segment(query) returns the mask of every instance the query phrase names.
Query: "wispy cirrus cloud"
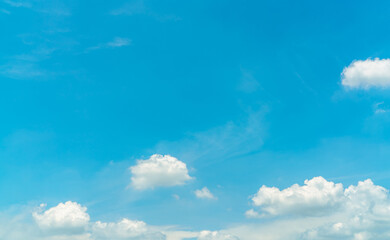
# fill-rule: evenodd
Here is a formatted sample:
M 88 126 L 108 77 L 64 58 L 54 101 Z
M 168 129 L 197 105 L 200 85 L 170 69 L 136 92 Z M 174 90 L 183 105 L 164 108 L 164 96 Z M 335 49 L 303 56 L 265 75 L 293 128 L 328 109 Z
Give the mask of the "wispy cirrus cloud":
M 28 80 L 33 79 L 48 79 L 55 76 L 71 74 L 73 71 L 61 70 L 59 67 L 59 59 L 64 56 L 73 54 L 78 42 L 68 35 L 70 31 L 56 26 L 45 31 L 41 31 L 37 33 L 26 33 L 20 34 L 16 37 L 17 41 L 21 46 L 20 48 L 25 50 L 16 52 L 11 55 L 2 57 L 6 60 L 0 67 L 0 75 L 12 79 Z
M 86 53 L 92 51 L 101 49 L 114 48 L 118 48 L 127 46 L 131 45 L 132 42 L 131 39 L 127 38 L 119 37 L 115 37 L 114 39 L 108 42 L 99 44 L 95 46 L 87 48 L 85 51 Z
M 13 7 L 15 7 L 20 8 L 18 7 L 30 8 L 32 7 L 32 3 L 27 1 L 16 1 L 8 0 L 4 0 L 3 2 Z
M 203 160 L 209 164 L 246 154 L 259 149 L 263 146 L 263 140 L 266 134 L 266 126 L 264 122 L 264 115 L 267 111 L 267 107 L 264 107 L 257 111 L 248 113 L 246 117 L 240 121 L 230 121 L 223 125 L 219 126 L 200 132 L 190 133 L 182 139 L 177 141 L 162 141 L 152 150 L 155 152 L 166 152 L 171 153 L 180 158 L 187 159 L 188 162 Z
M 5 9 L 0 9 L 0 12 L 4 14 L 10 15 L 11 13 L 11 12 Z
M 142 0 L 137 0 L 135 1 L 127 2 L 121 6 L 110 11 L 109 14 L 115 16 L 128 16 L 141 15 L 145 15 L 153 18 L 159 21 L 176 21 L 181 20 L 181 18 L 173 14 L 160 14 L 147 7 L 144 1 Z
M 37 64 L 33 63 L 27 63 L 23 61 L 15 61 L 10 63 L 0 66 L 0 74 L 8 78 L 15 79 L 31 79 L 45 76 L 47 75 L 47 71 L 43 69 L 40 68 Z
M 64 2 L 60 1 L 40 1 L 34 0 L 18 1 L 8 0 L 4 0 L 2 1 L 11 7 L 16 8 L 27 8 L 32 10 L 38 13 L 42 13 L 48 15 L 60 17 L 61 16 L 69 16 L 71 15 L 71 11 L 70 9 Z
M 57 42 L 56 41 L 39 40 L 39 43 L 25 43 L 25 45 L 31 46 L 31 50 L 29 52 L 16 54 L 12 56 L 8 57 L 8 62 L 0 66 L 0 74 L 8 78 L 13 79 L 25 80 L 30 79 L 45 79 L 61 74 L 60 72 L 52 70 L 50 67 L 43 67 L 43 63 L 48 60 L 52 59 L 58 55 L 62 54 L 69 51 L 75 43 L 73 41 Z M 44 41 L 46 44 L 41 44 L 40 41 Z M 48 41 L 51 44 L 47 44 Z
M 107 43 L 107 46 L 112 47 L 120 47 L 127 46 L 131 44 L 131 40 L 127 38 L 115 37 L 117 38 L 115 38 L 111 41 Z
M 128 15 L 143 14 L 147 12 L 146 5 L 145 7 L 144 1 L 140 0 L 136 1 L 126 3 L 120 7 L 110 11 L 110 14 L 113 15 Z

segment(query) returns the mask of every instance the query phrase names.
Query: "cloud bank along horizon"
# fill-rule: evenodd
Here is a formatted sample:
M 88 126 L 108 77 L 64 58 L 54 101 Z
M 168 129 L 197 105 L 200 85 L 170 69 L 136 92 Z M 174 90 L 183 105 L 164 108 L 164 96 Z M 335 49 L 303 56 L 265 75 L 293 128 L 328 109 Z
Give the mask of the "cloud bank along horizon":
M 268 230 L 264 230 L 260 227 L 256 233 L 258 237 L 271 230 L 279 224 L 277 220 L 286 217 L 288 222 L 300 221 L 301 226 L 299 230 L 293 226 L 285 231 L 302 239 L 325 239 L 330 238 L 359 239 L 364 238 L 387 239 L 390 233 L 390 199 L 389 190 L 375 184 L 369 179 L 360 182 L 356 185 L 352 185 L 344 188 L 342 184 L 328 181 L 322 177 L 315 177 L 304 181 L 304 185 L 295 184 L 283 190 L 273 187 L 262 186 L 251 198 L 251 205 L 254 207 L 246 212 L 247 218 L 256 218 L 272 220 L 269 224 L 259 223 L 258 227 L 264 224 Z M 21 239 L 26 236 L 32 239 L 151 239 L 173 239 L 177 236 L 183 235 L 183 231 L 167 226 L 150 226 L 140 220 L 131 220 L 127 218 L 120 219 L 116 222 L 91 221 L 86 207 L 76 202 L 69 201 L 47 209 L 45 203 L 35 208 L 31 214 L 33 222 L 29 222 L 29 218 L 25 213 L 5 224 L 11 227 L 4 232 L 8 239 Z M 220 231 L 213 231 L 205 230 L 197 232 L 187 231 L 187 236 L 192 236 L 198 239 L 256 239 L 250 236 L 251 232 L 244 233 L 240 232 L 244 226 L 239 225 Z M 276 232 L 273 239 L 281 239 Z M 242 235 L 240 238 L 233 234 Z

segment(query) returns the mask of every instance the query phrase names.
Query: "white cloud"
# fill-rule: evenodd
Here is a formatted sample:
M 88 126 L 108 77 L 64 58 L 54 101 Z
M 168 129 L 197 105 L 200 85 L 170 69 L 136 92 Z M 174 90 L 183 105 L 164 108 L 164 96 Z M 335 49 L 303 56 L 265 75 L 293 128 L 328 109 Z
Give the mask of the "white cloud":
M 116 9 L 111 11 L 110 14 L 115 15 L 127 15 L 142 14 L 146 13 L 146 8 L 143 0 L 138 0 L 127 3 L 120 8 Z
M 48 74 L 48 72 L 44 70 L 40 69 L 38 65 L 34 63 L 27 63 L 26 61 L 23 61 L 15 63 L 11 63 L 4 65 L 0 66 L 0 74 L 6 77 L 14 79 L 27 79 L 43 77 Z
M 188 174 L 188 170 L 186 164 L 176 158 L 169 155 L 165 155 L 153 154 L 149 159 L 145 160 L 138 160 L 136 165 L 129 168 L 133 176 L 131 178 L 131 184 L 134 188 L 139 190 L 158 187 L 167 187 L 172 186 L 181 185 L 185 184 L 188 180 L 192 179 Z
M 131 44 L 131 40 L 126 38 L 117 37 L 112 41 L 107 43 L 107 46 L 112 47 L 119 47 L 126 46 Z
M 104 49 L 111 48 L 118 48 L 127 46 L 131 44 L 131 39 L 120 37 L 115 37 L 112 41 L 104 43 L 99 44 L 95 46 L 87 48 L 85 51 L 87 53 L 94 50 Z
M 121 7 L 114 9 L 109 12 L 109 14 L 116 16 L 127 16 L 142 15 L 156 19 L 158 21 L 177 21 L 182 19 L 180 17 L 173 14 L 161 14 L 152 10 L 150 7 L 145 5 L 145 1 L 143 0 L 134 0 L 129 2 L 128 2 L 121 6 Z
M 18 1 L 4 0 L 3 2 L 13 7 L 24 7 L 28 8 L 32 7 L 32 4 L 30 2 Z
M 83 232 L 87 226 L 89 222 L 90 218 L 86 211 L 88 209 L 75 202 L 67 201 L 69 202 L 57 204 L 58 205 L 47 210 L 42 213 L 34 212 L 33 216 L 36 222 L 41 229 L 51 232 L 63 232 L 76 233 Z
M 219 232 L 220 231 L 201 231 L 199 234 L 198 240 L 238 240 L 240 239 L 232 235 Z
M 382 59 L 376 58 L 374 59 L 360 60 L 352 62 L 348 67 L 344 68 L 342 75 L 342 86 L 353 89 L 369 89 L 374 87 L 379 88 L 386 88 L 390 87 L 390 59 Z
M 3 2 L 14 8 L 27 8 L 37 12 L 40 13 L 56 16 L 70 16 L 71 14 L 70 10 L 69 9 L 63 2 L 59 1 L 49 1 L 29 0 L 21 1 L 7 0 L 3 0 Z
M 259 212 L 249 210 L 249 215 L 267 214 L 268 218 L 263 218 L 260 222 L 242 223 L 221 231 L 203 231 L 199 232 L 178 230 L 171 226 L 149 226 L 144 222 L 125 218 L 117 222 L 90 222 L 86 208 L 75 202 L 62 203 L 45 211 L 41 210 L 32 214 L 37 224 L 33 224 L 21 215 L 5 218 L 0 212 L 0 239 L 15 240 L 159 240 L 172 240 L 196 239 L 201 240 L 236 240 L 240 239 L 251 240 L 283 240 L 287 239 L 320 240 L 330 239 L 341 240 L 385 240 L 390 239 L 390 200 L 389 191 L 383 187 L 376 185 L 369 179 L 345 188 L 340 184 L 328 181 L 321 177 L 317 177 L 310 180 L 306 180 L 303 186 L 295 184 L 283 190 L 268 188 L 269 192 L 265 191 L 260 195 L 256 194 L 253 198 L 261 196 L 260 204 L 252 203 Z M 263 211 L 265 198 L 267 209 L 274 209 L 274 215 Z M 297 211 L 285 210 L 290 208 L 297 208 Z M 322 202 L 316 198 L 325 198 Z M 264 197 L 265 192 L 270 196 Z M 31 211 L 28 212 L 31 220 Z M 300 203 L 299 200 L 306 204 Z
M 195 239 L 197 238 L 199 234 L 198 232 L 194 232 L 181 230 L 171 230 L 163 233 L 166 234 L 167 238 L 167 240 L 190 240 Z
M 245 216 L 248 218 L 259 218 L 263 216 L 261 215 L 256 211 L 254 209 L 250 209 L 245 212 Z
M 121 222 L 115 223 L 104 223 L 99 221 L 94 224 L 93 226 L 93 230 L 96 235 L 105 236 L 103 237 L 112 236 L 118 238 L 125 238 L 132 237 L 140 235 L 145 232 L 146 232 L 146 223 L 142 221 L 133 221 L 125 218 L 120 221 Z
M 92 235 L 94 239 L 99 240 L 121 240 L 119 239 L 128 240 L 139 239 L 139 240 L 143 239 L 148 240 L 161 240 L 165 239 L 165 235 L 159 232 L 150 232 L 145 222 L 141 221 L 137 221 L 131 220 L 125 218 L 120 221 L 116 223 L 104 223 L 99 221 L 92 225 Z
M 15 240 L 23 240 L 27 239 L 32 240 L 165 240 L 167 236 L 160 231 L 164 228 L 162 227 L 149 226 L 143 221 L 132 220 L 125 218 L 117 222 L 100 222 L 102 221 L 91 222 L 88 213 L 86 212 L 87 208 L 75 202 L 68 201 L 60 204 L 45 211 L 42 210 L 46 205 L 42 204 L 38 209 L 32 213 L 32 218 L 36 223 L 31 222 L 31 212 L 30 209 L 18 215 L 4 217 L 0 212 L 0 239 Z
M 384 103 L 383 101 L 381 102 L 375 103 L 373 106 L 374 113 L 377 114 L 383 114 L 389 112 L 389 110 L 385 105 L 384 107 Z
M 310 180 L 305 180 L 304 186 L 300 186 L 297 184 L 292 185 L 292 186 L 281 191 L 275 187 L 267 187 L 263 185 L 256 194 L 252 197 L 253 205 L 259 207 L 262 214 L 262 216 L 273 215 L 293 214 L 300 215 L 320 215 L 326 213 L 331 209 L 339 207 L 343 196 L 343 188 L 342 184 L 336 184 L 327 181 L 321 177 L 316 177 Z M 258 214 L 252 211 L 246 214 L 252 217 Z
M 195 190 L 194 192 L 197 198 L 206 199 L 216 199 L 216 198 L 210 191 L 207 187 L 203 187 L 202 189 Z
M 388 190 L 380 186 L 376 185 L 369 179 L 359 182 L 356 186 L 352 185 L 347 188 L 343 188 L 341 184 L 337 184 L 327 181 L 320 177 L 310 180 L 306 180 L 304 186 L 294 185 L 281 191 L 276 188 L 270 188 L 264 187 L 260 188 L 259 193 L 252 198 L 254 205 L 260 208 L 259 212 L 252 210 L 247 211 L 247 216 L 274 216 L 273 220 L 256 226 L 244 226 L 229 229 L 230 232 L 244 239 L 253 240 L 258 238 L 271 240 L 294 239 L 305 239 L 309 240 L 326 239 L 345 239 L 356 240 L 361 239 L 384 240 L 390 238 L 390 200 Z M 291 216 L 286 219 L 281 217 L 288 215 Z M 284 229 L 280 233 L 276 229 Z
M 357 186 L 351 186 L 345 189 L 345 197 L 343 211 L 344 218 L 317 228 L 308 231 L 303 235 L 307 239 L 322 239 L 326 238 L 339 239 L 389 239 L 390 235 L 390 202 L 388 190 L 380 186 L 374 185 L 370 179 L 359 182 Z

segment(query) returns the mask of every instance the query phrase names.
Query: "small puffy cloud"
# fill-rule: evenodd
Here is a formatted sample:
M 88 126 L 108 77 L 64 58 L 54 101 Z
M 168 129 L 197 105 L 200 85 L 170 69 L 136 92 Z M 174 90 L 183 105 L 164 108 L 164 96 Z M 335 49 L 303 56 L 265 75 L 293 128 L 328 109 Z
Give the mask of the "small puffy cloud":
M 248 218 L 260 218 L 261 216 L 258 212 L 253 209 L 249 209 L 251 210 L 247 210 L 245 213 L 245 216 Z
M 169 155 L 165 155 L 153 154 L 149 159 L 145 160 L 138 160 L 136 165 L 129 168 L 132 174 L 131 181 L 131 185 L 136 189 L 140 190 L 158 187 L 165 187 L 181 185 L 185 184 L 187 181 L 193 179 L 189 176 L 187 167 L 185 163 L 181 161 L 176 158 Z
M 240 239 L 232 235 L 219 232 L 220 231 L 202 231 L 199 233 L 198 240 L 238 240 Z
M 344 87 L 352 89 L 364 89 L 366 90 L 372 88 L 386 88 L 390 87 L 390 59 L 382 59 L 376 58 L 374 59 L 360 60 L 352 62 L 348 67 L 344 68 L 342 75 L 342 80 L 341 82 Z
M 47 210 L 42 213 L 36 212 L 33 213 L 33 217 L 40 228 L 46 231 L 51 232 L 60 232 L 79 233 L 84 231 L 88 224 L 90 219 L 89 215 L 87 213 L 87 208 L 82 206 L 75 202 L 67 201 L 69 202 L 57 204 L 58 205 Z
M 281 190 L 275 187 L 268 187 L 263 185 L 256 194 L 252 197 L 253 205 L 259 208 L 262 213 L 262 216 L 291 214 L 296 215 L 314 216 L 323 214 L 327 212 L 331 209 L 339 207 L 343 197 L 343 188 L 342 184 L 337 184 L 327 181 L 321 177 L 316 177 L 310 180 L 305 180 L 304 185 L 302 186 L 295 184 L 288 188 Z M 260 215 L 250 210 L 246 214 L 251 217 Z
M 216 199 L 216 198 L 210 191 L 207 187 L 203 187 L 202 189 L 195 190 L 194 192 L 197 198 L 206 199 Z
M 164 240 L 166 236 L 159 232 L 153 232 L 149 230 L 145 222 L 141 221 L 130 220 L 125 218 L 120 221 L 116 223 L 104 223 L 99 221 L 93 224 L 92 229 L 92 235 L 95 240 L 155 240 Z

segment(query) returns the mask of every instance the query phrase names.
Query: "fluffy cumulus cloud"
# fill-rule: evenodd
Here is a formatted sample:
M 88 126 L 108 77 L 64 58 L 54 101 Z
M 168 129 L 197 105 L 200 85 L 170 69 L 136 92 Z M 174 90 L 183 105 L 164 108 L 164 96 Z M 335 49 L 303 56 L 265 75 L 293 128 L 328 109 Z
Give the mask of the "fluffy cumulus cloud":
M 88 224 L 90 219 L 89 215 L 87 213 L 87 208 L 82 206 L 75 202 L 67 201 L 69 202 L 57 204 L 58 205 L 47 210 L 42 213 L 36 212 L 33 213 L 33 217 L 40 228 L 46 231 L 53 232 L 79 233 L 84 231 Z
M 310 180 L 305 180 L 303 187 L 295 184 L 290 187 L 283 190 L 282 191 L 275 187 L 262 186 L 252 199 L 254 207 L 255 206 L 261 209 L 261 215 L 281 215 L 285 214 L 308 215 L 321 215 L 328 212 L 331 209 L 339 207 L 342 202 L 343 192 L 343 188 L 342 184 L 337 184 L 327 181 L 321 177 L 316 177 Z M 247 212 L 247 216 L 259 216 L 260 214 L 256 213 L 253 209 Z
M 203 231 L 199 232 L 178 230 L 171 226 L 151 226 L 142 221 L 124 218 L 117 222 L 113 222 L 91 221 L 87 212 L 87 208 L 78 203 L 69 201 L 64 203 L 60 203 L 56 206 L 45 210 L 46 205 L 44 203 L 31 214 L 30 209 L 15 216 L 5 216 L 0 212 L 0 239 L 15 240 L 23 240 L 27 239 L 32 240 L 183 240 L 187 239 L 210 240 L 238 240 L 240 239 L 223 231 Z M 32 217 L 34 222 L 30 222 Z
M 138 160 L 136 165 L 129 168 L 132 174 L 131 180 L 131 184 L 134 188 L 139 190 L 158 187 L 167 187 L 171 186 L 182 185 L 192 178 L 189 176 L 187 167 L 185 163 L 181 161 L 176 158 L 169 155 L 165 155 L 153 154 L 149 159 L 145 160 Z
M 199 233 L 198 240 L 240 240 L 237 237 L 229 234 L 222 233 L 218 231 L 202 231 Z
M 352 62 L 348 67 L 344 68 L 342 75 L 342 86 L 353 89 L 369 89 L 374 87 L 381 88 L 390 88 L 390 59 L 382 59 L 376 58 L 374 59 L 360 60 Z
M 206 199 L 217 199 L 210 191 L 207 187 L 203 187 L 202 189 L 195 190 L 194 192 L 197 198 Z
M 296 184 L 281 190 L 275 187 L 262 186 L 256 194 L 251 197 L 253 208 L 246 213 L 251 217 L 262 217 L 261 221 L 254 220 L 249 223 L 237 224 L 230 228 L 218 231 L 204 231 L 198 232 L 178 230 L 169 226 L 150 226 L 142 221 L 124 218 L 117 222 L 91 221 L 87 212 L 87 208 L 75 202 L 66 202 L 45 210 L 43 205 L 32 214 L 33 222 L 29 222 L 32 216 L 30 211 L 29 218 L 23 217 L 27 214 L 5 218 L 0 213 L 0 239 L 15 240 L 29 239 L 34 240 L 163 240 L 182 240 L 186 239 L 209 240 L 236 240 L 240 239 L 251 240 L 278 240 L 291 239 L 314 240 L 336 239 L 357 240 L 385 240 L 390 239 L 390 198 L 389 191 L 383 187 L 376 185 L 369 179 L 347 187 L 320 177 L 316 177 L 305 181 L 303 185 Z
M 339 184 L 328 181 L 321 177 L 317 177 L 310 180 L 306 180 L 304 186 L 294 185 L 281 191 L 276 188 L 261 187 L 257 194 L 252 197 L 253 204 L 257 210 L 252 209 L 247 212 L 247 216 L 256 217 L 272 216 L 275 218 L 273 224 L 276 226 L 281 216 L 290 216 L 289 220 L 292 227 L 294 222 L 299 222 L 299 231 L 289 230 L 287 226 L 284 231 L 299 239 L 305 239 L 309 240 L 320 239 L 345 239 L 358 240 L 369 239 L 382 240 L 390 238 L 390 200 L 388 190 L 380 186 L 374 184 L 370 179 L 359 182 L 356 186 L 352 185 L 346 188 Z M 273 237 L 264 239 L 284 239 L 276 234 Z M 268 226 L 272 229 L 272 223 Z
M 117 222 L 100 222 L 102 221 L 91 222 L 90 217 L 87 212 L 87 208 L 75 202 L 69 201 L 65 203 L 61 203 L 56 206 L 44 211 L 40 207 L 40 210 L 32 213 L 32 215 L 38 229 L 33 229 L 34 224 L 28 225 L 14 229 L 10 232 L 0 232 L 0 239 L 6 236 L 6 239 L 13 240 L 26 239 L 27 235 L 29 239 L 62 240 L 142 240 L 165 240 L 166 236 L 155 227 L 148 226 L 144 221 L 132 220 L 125 218 Z M 19 228 L 29 229 L 29 233 L 23 234 L 23 230 Z M 16 237 L 15 232 L 21 232 Z
M 360 182 L 359 182 L 357 186 L 351 186 L 344 190 L 344 196 L 343 217 L 338 221 L 331 222 L 312 230 L 307 231 L 304 235 L 305 239 L 352 239 L 356 240 L 371 239 L 390 239 L 390 202 L 388 190 L 380 186 L 374 185 L 370 179 Z

